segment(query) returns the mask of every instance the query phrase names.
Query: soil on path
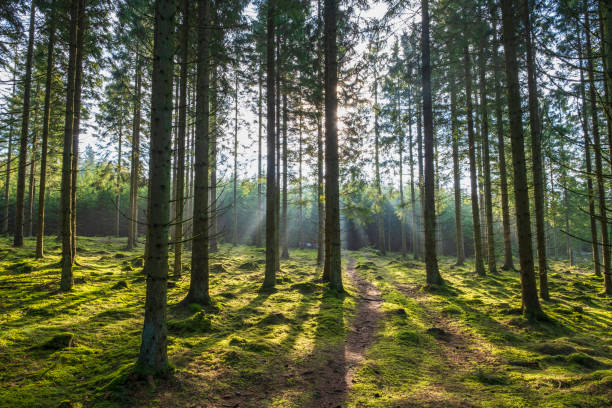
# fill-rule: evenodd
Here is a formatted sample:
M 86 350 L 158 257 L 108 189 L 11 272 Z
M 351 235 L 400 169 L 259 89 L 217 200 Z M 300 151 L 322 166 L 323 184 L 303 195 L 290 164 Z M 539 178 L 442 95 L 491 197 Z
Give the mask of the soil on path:
M 330 408 L 340 407 L 347 397 L 354 380 L 356 371 L 363 363 L 367 349 L 374 341 L 381 314 L 380 308 L 383 301 L 380 292 L 376 286 L 362 278 L 356 272 L 354 266 L 354 259 L 349 259 L 346 272 L 349 278 L 353 281 L 356 291 L 355 296 L 357 305 L 355 315 L 352 322 L 352 327 L 340 349 L 334 349 L 329 351 L 326 364 L 316 373 L 315 392 L 317 399 L 313 401 L 311 407 Z

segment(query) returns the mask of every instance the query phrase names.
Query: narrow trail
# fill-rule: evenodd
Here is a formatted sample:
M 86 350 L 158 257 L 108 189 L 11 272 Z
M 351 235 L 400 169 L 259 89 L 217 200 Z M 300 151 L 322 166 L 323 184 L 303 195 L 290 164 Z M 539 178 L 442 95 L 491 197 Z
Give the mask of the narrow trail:
M 355 260 L 349 257 L 346 272 L 349 278 L 353 281 L 356 292 L 356 312 L 352 322 L 352 327 L 340 350 L 333 352 L 321 371 L 317 373 L 317 378 L 315 382 L 315 391 L 319 398 L 313 402 L 312 407 L 329 408 L 340 407 L 345 400 L 354 381 L 355 373 L 364 361 L 367 348 L 374 342 L 376 332 L 381 315 L 380 309 L 383 300 L 377 287 L 359 276 L 354 268 Z

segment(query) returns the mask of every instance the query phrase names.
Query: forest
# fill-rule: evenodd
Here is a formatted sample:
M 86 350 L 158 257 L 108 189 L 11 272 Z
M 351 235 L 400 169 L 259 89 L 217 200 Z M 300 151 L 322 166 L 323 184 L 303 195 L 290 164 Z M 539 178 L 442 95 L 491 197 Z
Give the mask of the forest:
M 609 407 L 612 402 L 612 0 L 2 0 L 0 10 L 0 408 L 169 407 L 212 408 Z

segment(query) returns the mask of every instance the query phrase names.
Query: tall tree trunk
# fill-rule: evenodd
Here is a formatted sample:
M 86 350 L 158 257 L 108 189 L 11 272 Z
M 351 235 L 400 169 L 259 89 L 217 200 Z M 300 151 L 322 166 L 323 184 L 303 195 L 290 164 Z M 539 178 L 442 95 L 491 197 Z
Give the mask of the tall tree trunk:
M 14 247 L 23 247 L 24 213 L 25 185 L 27 159 L 28 139 L 30 112 L 30 103 L 33 51 L 34 42 L 35 14 L 35 6 L 34 1 L 31 1 L 28 46 L 26 56 L 26 70 L 24 78 L 24 91 L 22 120 L 19 158 L 16 204 Z
M 460 135 L 457 114 L 457 101 L 455 77 L 454 71 L 451 69 L 449 72 L 450 101 L 450 111 L 452 146 L 453 170 L 454 199 L 455 211 L 456 243 L 456 265 L 460 266 L 464 264 L 465 257 L 462 226 L 462 217 L 461 212 L 462 204 L 460 183 L 461 175 L 459 160 L 459 141 Z
M 494 225 L 492 206 L 491 173 L 490 164 L 489 137 L 488 106 L 487 95 L 486 72 L 486 59 L 485 55 L 488 37 L 483 35 L 481 42 L 479 61 L 480 102 L 481 120 L 481 136 L 483 156 L 484 194 L 484 199 L 486 223 L 487 253 L 488 268 L 490 273 L 497 273 L 495 254 Z
M 45 82 L 45 91 L 43 119 L 41 155 L 38 206 L 37 232 L 36 251 L 36 258 L 44 258 L 44 235 L 45 213 L 46 183 L 47 166 L 48 144 L 50 124 L 50 114 L 51 94 L 52 80 L 54 61 L 54 52 L 56 37 L 56 19 L 53 10 L 49 14 L 48 20 L 49 28 L 49 35 L 47 53 L 47 62 Z
M 385 242 L 384 219 L 384 200 L 381 187 L 380 166 L 380 136 L 378 120 L 379 113 L 378 96 L 378 74 L 375 72 L 374 85 L 374 121 L 375 143 L 375 177 L 376 199 L 375 203 L 377 224 L 377 247 L 379 251 L 384 254 L 385 252 Z
M 404 135 L 402 125 L 400 90 L 399 83 L 398 81 L 397 98 L 397 116 L 398 138 L 399 179 L 400 201 L 400 222 L 401 248 L 402 256 L 407 256 L 407 245 L 405 211 L 404 191 L 403 172 L 403 163 L 404 159 L 403 155 L 404 149 Z
M 218 90 L 219 82 L 217 66 L 217 60 L 213 57 L 212 71 L 211 75 L 212 79 L 212 85 L 210 107 L 211 105 L 210 134 L 210 161 L 209 165 L 210 169 L 210 221 L 209 248 L 211 253 L 218 252 L 218 247 L 217 208 L 217 139 L 219 132 L 219 127 L 217 117 L 219 107 L 218 98 Z
M 262 197 L 263 189 L 262 182 L 263 178 L 262 169 L 262 134 L 263 122 L 262 124 L 263 116 L 263 90 L 262 92 L 263 84 L 263 79 L 262 70 L 260 69 L 258 73 L 258 159 L 257 182 L 257 197 L 258 201 L 257 210 L 257 226 L 255 243 L 257 247 L 262 247 L 262 226 L 263 220 Z
M 605 290 L 606 294 L 612 294 L 611 264 L 608 231 L 608 223 L 606 203 L 606 191 L 603 178 L 602 151 L 599 128 L 599 120 L 597 112 L 597 100 L 594 75 L 593 59 L 590 35 L 591 32 L 588 8 L 585 12 L 585 18 L 584 22 L 586 33 L 586 49 L 587 69 L 589 85 L 589 95 L 592 124 L 593 142 L 593 148 L 595 156 L 595 170 L 597 189 L 601 238 L 601 243 L 603 263 L 603 271 Z
M 467 128 L 468 138 L 468 148 L 470 172 L 471 196 L 472 216 L 473 222 L 474 256 L 475 270 L 478 275 L 485 276 L 485 271 L 482 252 L 480 216 L 479 204 L 478 183 L 474 131 L 472 99 L 471 89 L 472 85 L 471 70 L 471 60 L 467 44 L 464 49 L 464 63 L 465 73 L 466 103 Z
M 11 114 L 9 120 L 8 144 L 7 161 L 5 178 L 4 201 L 5 204 L 4 209 L 4 213 L 2 223 L 2 232 L 7 235 L 9 231 L 9 207 L 11 172 L 12 167 L 13 135 L 14 116 L 11 108 Z M 16 88 L 16 77 L 18 57 L 17 49 L 15 49 L 14 64 L 12 78 L 12 90 L 11 95 L 15 98 Z
M 115 228 L 116 228 L 115 234 L 118 238 L 120 235 L 120 220 L 121 216 L 120 205 L 121 174 L 122 168 L 121 169 L 122 149 L 123 140 L 122 129 L 122 124 L 120 118 L 119 129 L 118 156 L 117 161 L 116 186 L 115 208 L 116 212 L 115 222 L 116 222 Z
M 519 69 L 517 57 L 518 38 L 516 30 L 518 26 L 518 20 L 515 14 L 517 7 L 517 0 L 502 0 L 502 17 L 503 41 L 505 53 L 505 65 L 511 138 L 515 199 L 516 223 L 517 228 L 522 292 L 522 302 L 523 312 L 529 319 L 537 319 L 544 316 L 538 298 L 533 259 L 527 175 L 524 146 L 524 138 L 522 124 L 522 115 L 519 82 Z
M 174 262 L 173 273 L 175 277 L 180 277 L 182 273 L 182 260 L 184 220 L 185 198 L 185 161 L 187 130 L 187 92 L 188 70 L 189 48 L 189 24 L 190 4 L 189 0 L 183 0 L 181 8 L 182 19 L 180 44 L 181 58 L 179 86 L 179 95 L 178 108 L 179 112 L 177 132 L 176 167 L 176 192 L 174 222 L 175 227 L 174 246 Z
M 155 14 L 151 106 L 151 131 L 149 177 L 150 181 L 150 210 L 148 216 L 148 256 L 145 269 L 147 278 L 144 322 L 139 356 L 137 366 L 141 372 L 151 375 L 167 375 L 169 368 L 167 353 L 167 327 L 166 323 L 168 264 L 168 230 L 170 214 L 169 208 L 170 196 L 172 104 L 174 36 L 174 16 L 176 12 L 175 0 L 155 0 Z
M 423 244 L 424 243 L 423 236 L 423 221 L 422 217 L 424 205 L 424 186 L 423 151 L 422 121 L 422 113 L 421 102 L 417 100 L 417 145 L 418 167 L 418 180 L 420 215 L 417 218 L 417 228 L 418 258 L 424 257 Z M 417 259 L 416 255 L 414 259 Z
M 424 133 L 424 162 L 425 189 L 423 214 L 424 222 L 425 263 L 427 280 L 427 285 L 441 285 L 443 281 L 439 273 L 436 249 L 436 225 L 435 202 L 434 157 L 434 142 L 431 85 L 430 40 L 429 0 L 421 0 L 422 16 L 421 47 L 421 57 L 422 63 L 421 67 L 422 83 L 423 111 Z
M 319 103 L 317 107 L 317 190 L 318 220 L 317 227 L 317 265 L 321 267 L 324 263 L 325 255 L 325 201 L 324 158 L 323 126 L 322 119 L 321 104 Z M 324 275 L 323 280 L 329 281 L 329 277 Z
M 498 53 L 497 49 L 501 43 L 498 38 L 497 27 L 493 29 L 494 37 L 493 57 L 494 69 L 495 93 L 495 106 L 496 126 L 498 153 L 498 167 L 500 175 L 499 180 L 500 184 L 502 215 L 502 221 L 504 241 L 504 262 L 502 268 L 504 270 L 514 270 L 514 266 L 512 252 L 512 237 L 510 217 L 506 159 L 505 154 L 504 129 L 503 120 L 503 107 L 501 86 L 502 78 L 502 68 L 503 62 Z M 493 21 L 497 18 L 497 13 L 496 8 L 492 8 L 491 13 Z
M 578 50 L 580 58 L 580 83 L 581 113 L 584 143 L 587 189 L 587 193 L 589 208 L 589 216 L 591 237 L 592 249 L 592 255 L 594 270 L 596 276 L 601 276 L 601 269 L 599 248 L 597 234 L 597 219 L 595 211 L 595 200 L 592 175 L 593 175 L 590 148 L 590 141 L 587 111 L 588 113 L 585 85 L 583 63 L 582 36 L 580 30 L 578 33 Z
M 280 199 L 281 177 L 281 129 L 281 117 L 282 113 L 281 106 L 281 73 L 282 69 L 281 52 L 281 46 L 282 46 L 280 34 L 278 31 L 276 34 L 277 43 L 276 52 L 276 63 L 277 69 L 275 73 L 276 109 L 275 113 L 276 115 L 276 130 L 275 134 L 276 140 L 276 157 L 275 161 L 276 165 L 275 202 L 275 211 L 274 216 L 276 220 L 276 227 L 274 234 L 276 252 L 275 267 L 277 271 L 280 271 Z
M 414 165 L 413 142 L 412 124 L 411 95 L 411 90 L 409 87 L 408 102 L 408 117 L 409 151 L 410 173 L 411 219 L 411 249 L 415 260 L 418 256 L 417 241 L 417 218 L 416 201 L 414 179 Z
M 209 115 L 210 75 L 209 71 L 210 59 L 210 36 L 208 27 L 210 23 L 210 7 L 209 0 L 198 0 L 198 48 L 196 114 L 194 203 L 193 220 L 192 268 L 189 292 L 184 303 L 195 303 L 206 305 L 211 303 L 209 292 L 209 229 L 208 208 L 209 138 Z
M 74 107 L 74 122 L 72 130 L 73 132 L 73 149 L 71 175 L 72 179 L 71 184 L 71 242 L 72 252 L 71 250 L 72 263 L 75 263 L 76 251 L 76 237 L 77 233 L 76 214 L 76 198 L 78 170 L 79 144 L 81 103 L 82 89 L 83 59 L 84 49 L 83 44 L 86 25 L 85 0 L 80 0 L 79 4 L 78 21 L 76 64 L 75 80 Z
M 323 124 L 323 93 L 320 81 L 316 95 L 316 105 L 315 109 L 316 113 L 317 129 L 317 186 L 316 190 L 317 194 L 318 217 L 317 230 L 317 266 L 323 266 L 325 258 L 325 222 L 324 159 Z M 318 78 L 324 78 L 323 68 L 324 48 L 323 37 L 322 33 L 324 24 L 323 21 L 321 0 L 317 0 L 317 55 L 315 61 L 315 69 Z M 326 275 L 327 270 L 323 267 L 323 281 L 329 281 L 329 276 Z
M 289 259 L 288 240 L 288 218 L 287 214 L 288 206 L 288 154 L 287 150 L 288 146 L 288 133 L 287 135 L 288 121 L 287 80 L 284 76 L 283 80 L 282 105 L 282 187 L 282 204 L 281 225 L 282 247 L 281 258 L 285 259 Z
M 233 228 L 232 241 L 233 245 L 238 245 L 238 218 L 237 195 L 238 167 L 238 90 L 239 84 L 238 71 L 238 67 L 236 67 L 235 88 L 235 107 L 234 130 L 233 157 Z
M 274 23 L 276 0 L 268 0 L 267 5 L 267 54 L 266 79 L 267 87 L 266 91 L 267 111 L 267 163 L 266 186 L 266 260 L 264 281 L 262 287 L 263 290 L 273 290 L 276 282 L 276 263 L 278 248 L 275 238 L 275 231 L 278 227 L 277 220 L 275 215 L 276 207 L 276 149 L 275 120 L 276 114 L 275 93 L 275 23 Z
M 67 72 L 67 80 L 66 103 L 63 145 L 61 191 L 61 221 L 62 255 L 61 264 L 62 268 L 60 286 L 61 291 L 67 291 L 71 290 L 73 283 L 72 265 L 73 261 L 72 254 L 72 241 L 71 239 L 72 227 L 71 221 L 72 217 L 72 199 L 71 195 L 72 187 L 72 166 L 73 144 L 74 104 L 77 52 L 77 41 L 79 4 L 80 0 L 72 0 L 70 12 L 70 25 L 69 56 Z
M 128 249 L 132 249 L 137 246 L 138 232 L 138 181 L 140 161 L 140 137 L 141 115 L 141 87 L 142 82 L 141 78 L 140 57 L 138 49 L 137 51 L 135 66 L 135 90 L 133 119 L 132 140 L 131 165 L 130 176 L 130 199 L 129 222 Z
M 298 152 L 298 240 L 297 244 L 298 248 L 303 249 L 304 246 L 303 241 L 303 162 L 303 154 L 302 113 L 302 108 L 301 103 L 298 106 L 299 112 L 298 131 L 299 129 Z
M 24 233 L 27 236 L 32 236 L 33 234 L 34 197 L 36 180 L 35 177 L 35 166 L 37 158 L 38 129 L 35 125 L 38 118 L 39 105 L 37 100 L 34 108 L 33 115 L 33 133 L 31 145 L 30 166 L 29 173 L 28 196 L 27 204 L 28 202 L 27 227 Z M 37 80 L 36 91 L 35 89 L 34 97 L 36 100 L 38 95 L 40 86 L 40 82 Z
M 326 222 L 325 232 L 326 236 L 325 267 L 328 271 L 328 275 L 330 279 L 330 287 L 339 292 L 343 291 L 342 279 L 341 256 L 340 217 L 339 192 L 339 169 L 337 123 L 337 107 L 338 103 L 337 96 L 338 73 L 337 54 L 337 26 L 338 0 L 324 0 L 324 43 L 325 65 L 324 71 L 325 85 L 325 128 L 326 146 L 325 150 L 326 174 L 325 186 Z
M 538 266 L 540 289 L 540 295 L 543 300 L 550 300 L 547 278 L 546 240 L 545 231 L 544 184 L 541 145 L 541 127 L 538 98 L 535 59 L 535 53 L 533 45 L 532 30 L 530 19 L 531 7 L 530 9 L 529 0 L 521 0 L 520 9 L 521 17 L 524 27 L 524 34 L 526 58 L 529 101 L 529 115 L 530 119 L 532 172 L 534 192 L 534 204 L 536 227 L 536 237 L 538 260 Z

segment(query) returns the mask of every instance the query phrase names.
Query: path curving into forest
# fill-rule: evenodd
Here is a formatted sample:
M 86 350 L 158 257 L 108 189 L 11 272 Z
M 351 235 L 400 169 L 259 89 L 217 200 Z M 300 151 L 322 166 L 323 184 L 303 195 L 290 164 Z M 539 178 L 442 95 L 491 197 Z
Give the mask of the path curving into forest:
M 381 315 L 381 306 L 383 302 L 379 289 L 375 285 L 359 276 L 355 270 L 355 260 L 349 257 L 347 265 L 346 273 L 353 283 L 356 291 L 354 295 L 357 303 L 351 327 L 342 346 L 337 352 L 333 353 L 319 373 L 315 383 L 315 393 L 318 397 L 313 403 L 312 407 L 329 408 L 339 407 L 347 399 L 349 391 L 354 381 L 355 374 L 365 359 L 366 350 L 373 344 Z

